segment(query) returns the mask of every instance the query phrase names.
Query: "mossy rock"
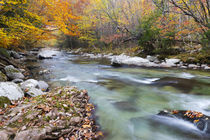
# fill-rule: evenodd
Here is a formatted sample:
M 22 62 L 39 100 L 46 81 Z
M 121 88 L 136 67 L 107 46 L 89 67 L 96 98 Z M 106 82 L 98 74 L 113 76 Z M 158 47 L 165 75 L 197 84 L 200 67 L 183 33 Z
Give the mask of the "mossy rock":
M 10 56 L 6 49 L 2 48 L 0 48 L 0 55 L 7 58 L 10 58 Z
M 0 82 L 4 82 L 7 81 L 7 76 L 3 73 L 0 71 Z
M 0 97 L 0 108 L 3 108 L 5 105 L 6 103 L 7 105 L 11 104 L 11 102 L 7 97 L 1 96 Z

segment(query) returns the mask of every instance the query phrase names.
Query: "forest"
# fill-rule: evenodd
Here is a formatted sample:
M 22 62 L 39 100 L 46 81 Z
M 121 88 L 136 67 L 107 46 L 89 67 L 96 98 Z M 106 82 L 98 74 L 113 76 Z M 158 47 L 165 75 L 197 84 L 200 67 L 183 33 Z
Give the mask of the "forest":
M 122 47 L 131 48 L 131 51 L 142 50 L 143 54 L 160 54 L 169 53 L 176 54 L 180 51 L 189 48 L 200 48 L 208 50 L 209 46 L 210 30 L 209 32 L 210 25 L 209 21 L 210 11 L 209 0 L 126 0 L 122 2 L 121 0 L 0 0 L 0 47 L 9 48 L 13 49 L 39 46 L 42 41 L 58 37 L 52 32 L 58 29 L 65 38 L 63 39 L 67 47 L 76 47 L 82 44 L 84 47 L 95 48 L 106 48 L 113 49 Z M 171 49 L 175 47 L 175 52 Z

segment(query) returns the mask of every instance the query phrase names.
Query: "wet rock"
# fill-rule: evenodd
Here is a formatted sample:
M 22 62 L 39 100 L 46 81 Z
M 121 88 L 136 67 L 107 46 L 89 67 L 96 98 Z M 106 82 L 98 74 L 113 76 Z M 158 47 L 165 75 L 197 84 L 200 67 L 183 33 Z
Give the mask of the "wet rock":
M 47 74 L 51 73 L 50 72 L 50 70 L 43 70 L 39 72 L 40 75 Z
M 17 79 L 24 79 L 25 78 L 23 74 L 22 75 L 21 71 L 15 68 L 13 67 L 15 66 L 10 65 L 8 66 L 7 66 L 4 68 L 7 76 L 8 76 L 8 78 L 12 80 Z
M 7 76 L 3 73 L 0 71 L 0 82 L 4 82 L 7 81 Z
M 43 91 L 47 91 L 49 87 L 49 85 L 44 81 L 38 81 L 38 85 L 39 89 L 41 89 Z
M 9 98 L 11 100 L 16 100 L 23 97 L 24 95 L 24 94 L 20 87 L 16 84 L 12 82 L 0 82 L 0 96 L 4 96 Z
M 206 84 L 202 82 L 198 81 L 197 81 L 194 79 L 186 79 L 182 78 L 170 77 L 166 77 L 162 78 L 158 80 L 153 83 L 154 85 L 162 87 L 167 86 L 171 86 L 176 88 L 184 92 L 185 93 L 190 93 L 190 92 L 193 88 L 202 86 L 203 85 L 208 86 L 206 87 L 210 86 L 210 84 Z M 198 93 L 196 94 L 200 94 L 202 93 Z
M 55 57 L 58 52 L 53 50 L 41 50 L 43 51 L 39 52 L 38 57 L 40 59 L 52 59 L 53 57 L 54 55 Z
M 123 101 L 119 102 L 115 102 L 113 105 L 117 108 L 124 111 L 135 112 L 139 110 L 135 107 L 135 105 L 130 102 L 126 101 Z
M 15 79 L 11 81 L 15 83 L 18 84 L 23 82 L 23 80 L 21 79 Z
M 165 110 L 167 111 L 162 111 L 158 113 L 159 116 L 163 116 L 172 118 L 181 119 L 189 122 L 195 125 L 199 130 L 203 131 L 203 133 L 210 134 L 210 116 L 207 116 L 200 112 L 193 111 L 177 110 L 169 111 Z

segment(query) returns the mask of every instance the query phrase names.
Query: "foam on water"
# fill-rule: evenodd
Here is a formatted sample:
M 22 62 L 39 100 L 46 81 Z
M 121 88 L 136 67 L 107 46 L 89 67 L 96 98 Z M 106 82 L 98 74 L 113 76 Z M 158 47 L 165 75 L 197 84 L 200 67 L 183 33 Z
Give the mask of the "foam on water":
M 62 81 L 66 81 L 78 83 L 79 82 L 83 82 L 96 83 L 99 81 L 91 79 L 86 80 L 88 79 L 80 79 L 72 76 L 68 76 L 64 78 L 59 79 Z
M 191 79 L 195 77 L 195 76 L 189 73 L 184 72 L 180 74 L 179 73 L 178 77 L 187 79 Z

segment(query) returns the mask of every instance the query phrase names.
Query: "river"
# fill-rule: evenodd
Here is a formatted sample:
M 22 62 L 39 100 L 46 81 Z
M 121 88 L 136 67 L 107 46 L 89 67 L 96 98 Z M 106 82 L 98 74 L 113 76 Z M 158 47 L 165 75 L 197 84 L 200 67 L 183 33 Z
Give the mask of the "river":
M 186 122 L 180 120 L 163 118 L 154 115 L 160 111 L 165 109 L 188 110 L 192 110 L 199 111 L 207 115 L 210 115 L 210 72 L 192 70 L 170 69 L 147 68 L 129 67 L 125 67 L 115 68 L 110 66 L 110 62 L 105 59 L 90 59 L 77 55 L 68 54 L 61 51 L 52 59 L 41 60 L 37 63 L 41 66 L 41 69 L 49 69 L 52 73 L 39 77 L 40 78 L 46 80 L 50 83 L 52 87 L 57 86 L 74 85 L 81 89 L 87 89 L 91 98 L 91 100 L 97 107 L 96 115 L 101 128 L 107 135 L 105 139 L 108 140 L 189 140 L 200 139 L 199 135 L 203 135 L 194 126 Z

